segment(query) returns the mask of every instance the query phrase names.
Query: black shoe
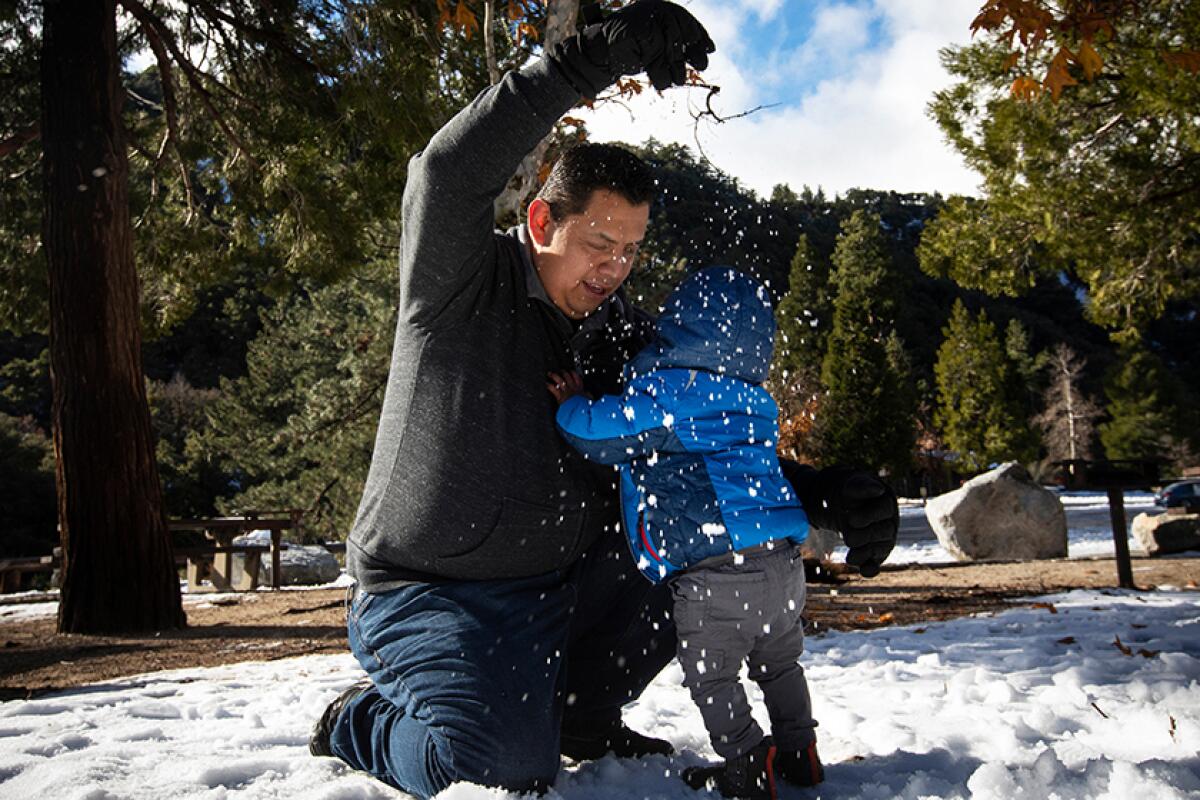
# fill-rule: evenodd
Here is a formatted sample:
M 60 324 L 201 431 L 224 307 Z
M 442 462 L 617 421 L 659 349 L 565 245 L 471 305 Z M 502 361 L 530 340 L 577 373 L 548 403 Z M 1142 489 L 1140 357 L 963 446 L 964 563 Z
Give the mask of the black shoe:
M 693 789 L 715 788 L 726 798 L 748 798 L 752 800 L 776 800 L 774 764 L 776 749 L 770 737 L 765 737 L 757 746 L 740 757 L 728 760 L 719 766 L 686 768 L 682 774 L 683 780 Z
M 672 745 L 667 741 L 647 736 L 632 730 L 621 723 L 616 727 L 603 732 L 563 731 L 561 735 L 561 754 L 575 761 L 594 760 L 602 757 L 611 752 L 617 757 L 628 758 L 650 755 L 670 755 L 674 753 Z
M 816 742 L 812 741 L 805 749 L 795 750 L 779 749 L 774 762 L 775 774 L 791 784 L 801 787 L 810 787 L 818 785 L 824 781 L 824 774 L 823 767 L 817 752 Z
M 314 756 L 334 756 L 330 746 L 330 737 L 342 710 L 348 702 L 370 689 L 373 685 L 369 679 L 364 679 L 345 690 L 332 701 L 314 726 L 310 735 L 309 745 L 310 753 Z

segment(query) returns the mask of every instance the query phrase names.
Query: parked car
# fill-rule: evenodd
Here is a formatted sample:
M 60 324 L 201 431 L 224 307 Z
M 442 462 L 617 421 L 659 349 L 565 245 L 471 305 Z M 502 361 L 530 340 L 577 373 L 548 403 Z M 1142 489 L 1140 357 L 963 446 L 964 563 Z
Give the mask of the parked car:
M 1154 501 L 1156 505 L 1169 508 L 1176 507 L 1184 507 L 1188 513 L 1200 513 L 1200 480 L 1187 480 L 1170 484 L 1164 487 L 1155 494 Z

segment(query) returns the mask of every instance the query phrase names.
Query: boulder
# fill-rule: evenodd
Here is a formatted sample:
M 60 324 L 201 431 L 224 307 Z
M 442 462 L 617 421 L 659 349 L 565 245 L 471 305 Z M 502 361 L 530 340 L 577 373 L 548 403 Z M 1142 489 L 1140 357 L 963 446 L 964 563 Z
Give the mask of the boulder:
M 973 479 L 958 489 L 928 500 L 925 507 L 926 516 L 941 545 L 958 560 L 1018 560 L 1059 558 L 1067 556 L 1067 525 L 1065 512 L 1060 501 L 1053 493 L 1037 484 L 1020 464 L 1011 461 Z
M 290 545 L 280 551 L 281 585 L 319 585 L 333 582 L 340 576 L 341 568 L 335 556 L 322 546 L 310 546 Z M 264 556 L 262 563 L 263 584 L 271 585 L 271 562 L 269 556 Z
M 835 531 L 814 527 L 810 527 L 808 535 L 801 547 L 801 552 L 804 559 L 822 561 L 828 560 L 833 550 L 843 544 L 840 534 Z
M 280 552 L 280 585 L 319 585 L 335 581 L 341 573 L 341 567 L 335 556 L 322 546 L 303 546 L 283 540 Z M 257 544 L 267 546 L 271 543 L 270 532 L 265 530 L 257 530 L 235 538 L 235 544 Z M 270 585 L 272 580 L 272 568 L 270 554 L 266 553 L 261 556 L 260 584 Z
M 1196 550 L 1200 550 L 1200 514 L 1187 514 L 1165 513 L 1154 514 L 1142 513 L 1133 518 L 1132 533 L 1139 545 L 1148 555 L 1152 556 Z

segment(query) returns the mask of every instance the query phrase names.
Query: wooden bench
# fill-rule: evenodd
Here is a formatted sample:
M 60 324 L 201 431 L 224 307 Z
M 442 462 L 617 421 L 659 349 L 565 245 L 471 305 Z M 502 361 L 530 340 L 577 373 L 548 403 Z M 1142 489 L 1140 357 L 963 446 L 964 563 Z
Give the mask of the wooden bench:
M 0 594 L 5 594 L 19 592 L 22 588 L 22 579 L 24 575 L 32 573 L 51 572 L 57 565 L 56 556 L 35 556 L 33 557 L 20 557 L 0 559 Z
M 190 592 L 213 591 L 253 591 L 259 587 L 262 556 L 269 553 L 271 557 L 271 589 L 280 588 L 280 556 L 283 530 L 300 530 L 301 524 L 300 513 L 295 511 L 281 512 L 247 512 L 242 515 L 207 519 L 177 519 L 168 521 L 168 528 L 172 535 L 194 532 L 204 534 L 204 541 L 199 544 L 177 544 L 173 549 L 177 565 L 185 567 Z M 52 571 L 61 565 L 61 550 L 56 548 L 53 556 L 0 559 L 0 594 L 20 591 L 23 574 Z M 270 544 L 233 544 L 237 536 L 256 530 L 269 530 L 271 539 Z M 345 552 L 345 542 L 328 542 L 321 545 L 334 554 Z M 212 584 L 212 588 L 201 588 L 205 579 Z

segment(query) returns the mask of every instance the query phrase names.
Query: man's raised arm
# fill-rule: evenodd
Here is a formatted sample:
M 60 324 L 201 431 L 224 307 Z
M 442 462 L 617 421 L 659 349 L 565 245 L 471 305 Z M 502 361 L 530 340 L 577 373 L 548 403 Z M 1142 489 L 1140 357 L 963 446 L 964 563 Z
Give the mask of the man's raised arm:
M 450 120 L 410 162 L 404 198 L 401 267 L 401 305 L 411 320 L 431 321 L 476 276 L 490 249 L 494 224 L 493 204 L 522 160 L 582 96 L 593 98 L 621 76 L 645 72 L 658 90 L 685 82 L 687 64 L 703 70 L 714 47 L 703 27 L 686 10 L 665 0 L 638 0 L 556 46 L 548 55 L 520 70 L 509 73 Z

